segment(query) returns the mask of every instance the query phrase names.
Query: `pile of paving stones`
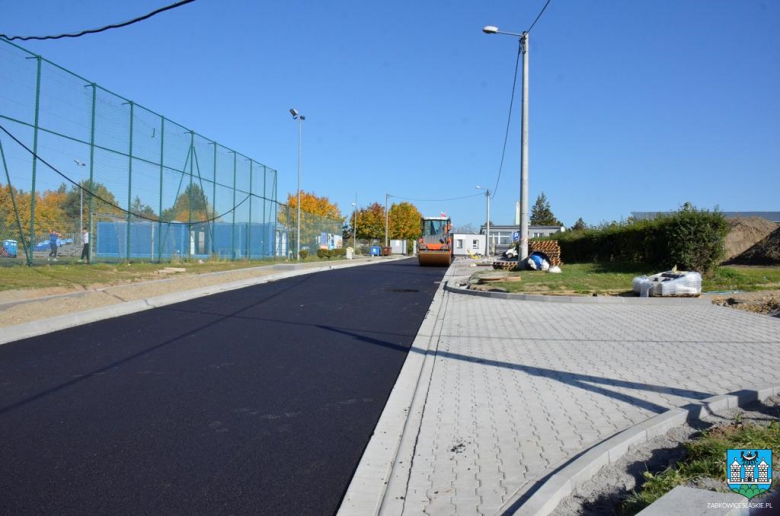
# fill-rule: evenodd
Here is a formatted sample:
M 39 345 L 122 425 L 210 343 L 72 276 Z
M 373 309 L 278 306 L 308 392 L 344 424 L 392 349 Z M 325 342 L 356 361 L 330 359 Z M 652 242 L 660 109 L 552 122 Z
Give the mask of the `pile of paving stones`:
M 557 241 L 553 240 L 545 240 L 541 241 L 531 241 L 529 245 L 531 253 L 536 252 L 544 253 L 548 258 L 550 266 L 561 266 L 562 264 L 560 247 Z

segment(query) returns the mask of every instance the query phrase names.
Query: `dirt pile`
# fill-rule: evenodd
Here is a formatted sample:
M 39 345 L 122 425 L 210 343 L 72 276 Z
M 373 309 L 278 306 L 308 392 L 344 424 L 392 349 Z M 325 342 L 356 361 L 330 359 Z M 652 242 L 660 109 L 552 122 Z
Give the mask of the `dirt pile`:
M 716 305 L 729 307 L 737 309 L 771 316 L 780 318 L 780 291 L 760 291 L 756 292 L 747 292 L 730 295 L 718 296 L 713 298 L 712 303 Z
M 730 228 L 729 233 L 725 240 L 725 250 L 726 248 L 725 260 L 729 260 L 736 257 L 766 237 L 779 227 L 770 221 L 761 217 L 749 217 L 747 218 L 735 218 L 728 221 Z
M 780 265 L 780 228 L 777 228 L 767 236 L 734 258 L 727 262 L 731 264 L 752 265 Z

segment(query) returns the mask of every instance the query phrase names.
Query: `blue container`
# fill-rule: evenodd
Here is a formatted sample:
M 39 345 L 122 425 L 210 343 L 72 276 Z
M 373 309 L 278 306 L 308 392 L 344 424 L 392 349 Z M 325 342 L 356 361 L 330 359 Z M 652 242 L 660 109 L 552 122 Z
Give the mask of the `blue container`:
M 379 246 L 371 246 L 370 251 L 370 255 L 373 256 L 380 256 L 381 254 L 381 247 Z
M 3 248 L 7 254 L 11 257 L 17 257 L 17 241 L 13 240 L 3 240 Z

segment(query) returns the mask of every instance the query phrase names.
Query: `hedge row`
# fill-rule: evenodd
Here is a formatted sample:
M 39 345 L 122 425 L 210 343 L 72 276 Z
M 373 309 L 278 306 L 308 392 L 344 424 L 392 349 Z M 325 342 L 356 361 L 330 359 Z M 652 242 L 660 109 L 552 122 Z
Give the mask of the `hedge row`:
M 610 262 L 628 262 L 648 264 L 656 267 L 660 270 L 666 270 L 676 265 L 681 270 L 689 270 L 707 273 L 717 267 L 725 254 L 724 243 L 728 230 L 728 223 L 720 211 L 699 210 L 687 203 L 679 211 L 647 220 L 630 220 L 626 222 L 606 224 L 594 229 L 558 233 L 551 237 L 559 242 L 563 261 L 567 263 Z
M 324 258 L 330 259 L 336 257 L 342 257 L 346 256 L 346 248 L 340 248 L 338 249 L 329 250 L 321 249 L 317 249 L 317 256 L 321 259 L 326 259 Z

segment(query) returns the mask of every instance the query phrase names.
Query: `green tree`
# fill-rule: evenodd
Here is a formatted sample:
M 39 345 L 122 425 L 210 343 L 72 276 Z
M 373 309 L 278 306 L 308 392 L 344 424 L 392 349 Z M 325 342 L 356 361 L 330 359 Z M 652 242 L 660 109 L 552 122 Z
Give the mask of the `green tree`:
M 532 208 L 530 222 L 532 225 L 561 226 L 561 222 L 555 217 L 550 207 L 550 203 L 545 194 L 541 192 Z
M 579 231 L 588 229 L 589 227 L 584 221 L 581 217 L 575 222 L 575 224 L 568 229 L 571 231 Z
M 107 214 L 118 217 L 123 215 L 123 211 L 114 206 L 121 206 L 113 194 L 108 189 L 105 185 L 95 182 L 91 190 L 94 194 L 93 205 L 96 214 Z M 80 206 L 82 202 L 82 195 L 81 190 L 74 184 L 64 197 L 62 208 L 66 218 L 72 221 L 78 221 Z M 84 180 L 80 183 L 85 190 L 83 192 L 83 215 L 85 223 L 88 219 L 90 200 L 89 180 Z
M 412 240 L 420 237 L 420 229 L 421 214 L 417 208 L 412 204 L 407 202 L 402 202 L 398 204 L 393 204 L 389 210 L 388 220 L 389 218 L 389 238 L 394 239 L 405 239 Z
M 364 239 L 375 240 L 384 239 L 385 227 L 385 211 L 383 206 L 376 202 L 368 206 L 359 210 L 357 215 L 356 234 L 357 238 Z
M 215 215 L 204 191 L 196 182 L 187 186 L 184 191 L 178 197 L 172 207 L 162 211 L 161 215 L 161 219 L 166 222 L 175 221 L 183 222 L 196 221 L 204 221 L 220 216 Z
M 147 219 L 157 220 L 156 214 L 154 210 L 151 206 L 145 204 L 141 201 L 140 196 L 136 196 L 131 205 L 130 210 L 134 215 L 138 215 Z

